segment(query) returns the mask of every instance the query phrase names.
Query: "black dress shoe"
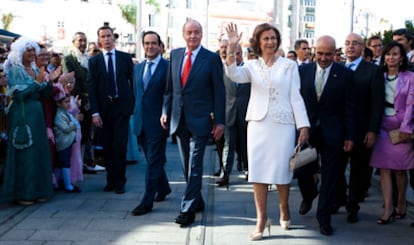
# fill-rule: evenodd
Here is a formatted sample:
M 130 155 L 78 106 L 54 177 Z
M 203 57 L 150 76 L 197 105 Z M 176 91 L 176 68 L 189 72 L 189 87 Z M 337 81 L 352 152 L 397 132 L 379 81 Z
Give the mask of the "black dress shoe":
M 238 171 L 242 171 L 243 169 L 242 162 L 240 161 L 238 161 L 237 165 L 237 169 Z
M 166 196 L 170 194 L 171 192 L 171 190 L 170 190 L 166 193 L 157 193 L 157 194 L 154 198 L 154 202 L 161 202 L 165 200 Z
M 346 208 L 347 210 L 347 222 L 352 224 L 358 222 L 358 212 L 360 208 L 359 205 L 355 204 L 354 205 L 348 204 Z
M 333 230 L 331 225 L 329 224 L 321 224 L 320 227 L 320 233 L 326 236 L 329 236 L 333 234 Z
M 135 209 L 131 211 L 132 215 L 137 216 L 143 215 L 152 211 L 152 208 L 139 205 L 135 208 Z
M 301 215 L 305 215 L 306 214 L 311 210 L 312 206 L 312 204 L 313 200 L 309 202 L 304 200 L 302 200 L 299 210 L 299 214 Z
M 111 192 L 115 190 L 115 187 L 110 185 L 106 185 L 104 188 L 104 192 Z
M 180 224 L 181 227 L 185 227 L 190 225 L 194 222 L 195 216 L 195 214 L 191 212 L 186 212 L 184 213 L 180 213 L 180 215 L 175 218 L 175 223 Z
M 228 186 L 229 182 L 229 177 L 227 176 L 222 177 L 224 178 L 219 178 L 216 182 L 216 184 L 220 187 L 224 186 Z
M 125 193 L 125 188 L 122 184 L 122 186 L 119 186 L 115 188 L 115 193 L 117 194 L 121 194 Z
M 353 224 L 353 223 L 357 223 L 358 221 L 358 212 L 352 211 L 350 212 L 348 212 L 347 218 L 347 222 Z

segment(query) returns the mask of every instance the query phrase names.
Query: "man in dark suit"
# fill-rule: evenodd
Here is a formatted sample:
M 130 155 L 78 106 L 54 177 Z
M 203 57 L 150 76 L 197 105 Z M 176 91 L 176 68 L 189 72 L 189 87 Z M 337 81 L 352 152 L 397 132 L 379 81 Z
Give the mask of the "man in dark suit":
M 168 128 L 167 124 L 170 119 L 170 134 L 176 133 L 184 174 L 187 185 L 181 203 L 180 213 L 174 221 L 184 227 L 194 223 L 195 212 L 204 210 L 204 203 L 201 192 L 203 169 L 203 159 L 206 146 L 211 133 L 216 141 L 223 135 L 225 115 L 225 91 L 223 81 L 223 66 L 220 58 L 217 54 L 207 50 L 201 46 L 202 32 L 202 27 L 200 23 L 194 20 L 188 20 L 183 27 L 183 37 L 186 43 L 186 48 L 179 48 L 172 51 L 170 57 L 170 62 L 162 116 L 160 120 L 163 128 Z M 211 119 L 210 113 L 214 113 L 214 123 Z
M 346 204 L 347 214 L 347 222 L 354 223 L 358 221 L 359 202 L 363 201 L 365 193 L 369 189 L 372 172 L 370 165 L 370 161 L 371 149 L 375 141 L 380 128 L 384 107 L 385 95 L 384 76 L 379 66 L 364 60 L 362 56 L 364 49 L 364 44 L 363 39 L 359 34 L 351 33 L 346 37 L 345 46 L 345 53 L 347 58 L 345 66 L 354 71 L 354 96 L 356 100 L 356 125 L 354 146 L 351 152 L 347 152 L 344 157 L 338 178 L 338 202 L 334 208 L 334 213 L 342 205 Z M 347 184 L 345 173 L 348 160 L 350 164 L 348 199 L 346 194 Z
M 353 82 L 353 76 L 352 71 L 333 61 L 336 48 L 335 40 L 329 36 L 322 36 L 317 40 L 315 52 L 316 62 L 300 66 L 299 69 L 301 80 L 301 92 L 304 99 L 311 126 L 310 139 L 310 143 L 315 146 L 320 156 L 320 162 L 321 182 L 318 206 L 317 211 L 317 216 L 320 226 L 320 232 L 325 235 L 331 235 L 333 232 L 331 224 L 331 214 L 336 194 L 337 186 L 337 177 L 342 160 L 344 151 L 348 152 L 352 150 L 354 137 L 354 127 L 355 119 L 354 115 L 355 105 L 352 92 Z M 318 193 L 317 186 L 314 180 L 314 174 L 317 167 L 318 161 L 297 169 L 298 184 L 303 198 L 299 211 L 302 215 L 307 213 L 311 208 L 312 202 Z
M 166 143 L 168 135 L 168 130 L 162 128 L 159 121 L 162 111 L 163 99 L 166 83 L 169 62 L 161 57 L 161 39 L 158 33 L 152 31 L 148 31 L 143 34 L 142 42 L 146 58 L 145 61 L 135 66 L 133 75 L 134 83 L 135 107 L 134 112 L 134 134 L 138 136 L 138 141 L 144 152 L 147 162 L 145 181 L 145 190 L 144 195 L 140 203 L 132 212 L 133 215 L 144 215 L 152 210 L 154 201 L 163 201 L 171 191 L 164 168 L 166 161 Z
M 134 99 L 132 87 L 132 81 L 133 65 L 131 56 L 128 54 L 115 49 L 115 40 L 113 30 L 108 26 L 104 26 L 98 29 L 98 41 L 102 48 L 102 52 L 89 60 L 88 79 L 88 89 L 90 101 L 93 124 L 97 127 L 102 128 L 102 140 L 104 159 L 107 171 L 107 183 L 104 189 L 105 192 L 114 191 L 118 194 L 124 193 L 126 180 L 126 149 L 128 137 L 128 123 L 134 107 Z

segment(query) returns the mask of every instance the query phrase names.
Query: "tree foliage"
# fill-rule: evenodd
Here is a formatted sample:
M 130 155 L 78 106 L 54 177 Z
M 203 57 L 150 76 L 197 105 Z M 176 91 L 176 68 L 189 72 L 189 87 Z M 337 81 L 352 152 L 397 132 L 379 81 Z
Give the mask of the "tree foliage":
M 9 30 L 10 26 L 13 21 L 15 17 L 16 16 L 11 13 L 7 13 L 9 14 L 3 14 L 2 17 L 3 28 L 6 30 Z

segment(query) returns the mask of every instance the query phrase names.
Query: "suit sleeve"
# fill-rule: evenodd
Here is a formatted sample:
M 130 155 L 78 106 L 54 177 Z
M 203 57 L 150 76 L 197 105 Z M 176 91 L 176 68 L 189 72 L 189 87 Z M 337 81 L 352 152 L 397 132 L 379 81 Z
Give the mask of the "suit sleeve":
M 225 125 L 225 103 L 226 97 L 224 84 L 223 79 L 223 67 L 222 62 L 219 56 L 215 54 L 212 69 L 213 87 L 214 97 L 214 109 L 215 123 Z
M 408 133 L 413 133 L 414 129 L 414 73 L 410 72 L 408 73 L 410 73 L 407 77 L 406 86 L 407 92 L 406 90 L 407 95 L 405 104 L 406 106 L 403 120 L 400 127 L 401 132 Z
M 168 117 L 169 120 L 170 118 L 172 102 L 172 89 L 173 91 L 172 82 L 172 71 L 171 73 L 172 66 L 172 62 L 169 62 L 167 73 L 167 78 L 165 86 L 165 92 L 164 90 L 163 100 L 162 115 L 167 115 Z M 172 57 L 174 52 L 171 52 L 171 57 Z
M 98 97 L 97 88 L 98 90 L 97 72 L 95 62 L 96 64 L 96 60 L 97 59 L 93 58 L 88 62 L 88 72 L 87 76 L 88 88 L 89 97 L 91 109 L 91 114 L 99 113 L 98 100 L 97 95 Z
M 369 125 L 368 132 L 373 132 L 378 133 L 380 128 L 383 114 L 384 110 L 385 92 L 384 77 L 382 70 L 376 67 L 375 73 L 370 82 L 371 99 L 370 104 L 371 102 L 371 112 L 369 120 Z

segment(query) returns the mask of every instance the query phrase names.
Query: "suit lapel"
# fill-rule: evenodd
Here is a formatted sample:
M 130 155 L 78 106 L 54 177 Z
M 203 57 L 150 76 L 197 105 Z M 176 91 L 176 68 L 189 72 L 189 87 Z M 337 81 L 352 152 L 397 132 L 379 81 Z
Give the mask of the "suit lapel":
M 399 76 L 397 79 L 396 86 L 394 94 L 394 101 L 396 100 L 400 93 L 402 89 L 402 88 L 406 81 L 404 80 L 406 80 L 405 73 L 401 72 L 400 71 Z
M 136 85 L 138 89 L 138 94 L 141 95 L 145 92 L 144 90 L 142 78 L 143 78 L 143 74 L 145 69 L 146 63 L 146 62 L 142 64 L 137 72 L 137 81 L 138 85 L 137 83 Z
M 327 78 L 326 81 L 324 88 L 322 92 L 321 97 L 319 101 L 321 103 L 325 96 L 324 95 L 329 92 L 325 92 L 328 91 L 329 91 L 335 83 L 335 81 L 338 77 L 337 70 L 337 64 L 333 63 Z
M 192 65 L 189 75 L 186 82 L 186 86 L 192 82 L 192 77 L 194 77 L 197 73 L 203 66 L 205 58 L 205 51 L 203 47 L 201 47 L 193 64 Z
M 171 63 L 173 71 L 177 71 L 175 73 L 175 78 L 174 80 L 179 82 L 179 85 L 178 85 L 181 89 L 181 72 L 183 64 L 183 61 L 185 49 L 183 48 L 179 48 L 181 49 L 178 49 L 174 56 L 173 58 L 172 56 L 172 60 L 177 61 Z

